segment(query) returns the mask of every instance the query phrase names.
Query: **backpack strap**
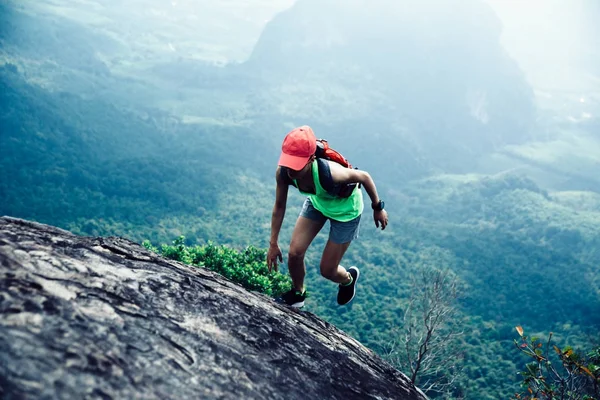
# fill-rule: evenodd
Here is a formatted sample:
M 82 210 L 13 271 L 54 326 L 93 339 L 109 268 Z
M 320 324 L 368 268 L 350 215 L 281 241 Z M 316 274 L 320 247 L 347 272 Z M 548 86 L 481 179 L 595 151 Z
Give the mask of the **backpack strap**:
M 329 164 L 326 160 L 321 158 L 317 158 L 319 180 L 322 187 L 331 195 L 336 195 L 336 185 L 335 185 L 332 177 L 330 168 Z

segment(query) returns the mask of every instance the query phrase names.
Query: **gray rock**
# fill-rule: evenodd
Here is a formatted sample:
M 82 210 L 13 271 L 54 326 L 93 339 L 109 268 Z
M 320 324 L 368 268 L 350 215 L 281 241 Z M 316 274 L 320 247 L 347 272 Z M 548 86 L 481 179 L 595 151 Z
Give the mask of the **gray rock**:
M 298 311 L 276 304 L 266 296 L 250 292 L 212 272 L 165 259 L 128 240 L 116 237 L 102 238 L 80 237 L 54 227 L 2 216 L 0 225 L 0 399 L 112 399 L 152 399 L 156 398 L 201 399 L 426 399 L 407 378 L 358 342 L 310 313 Z

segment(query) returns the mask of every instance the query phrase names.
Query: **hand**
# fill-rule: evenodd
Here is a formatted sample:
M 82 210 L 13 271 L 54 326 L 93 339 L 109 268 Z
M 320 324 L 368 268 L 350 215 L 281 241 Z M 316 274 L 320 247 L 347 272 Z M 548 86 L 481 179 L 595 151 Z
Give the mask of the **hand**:
M 383 210 L 376 210 L 373 212 L 373 216 L 375 223 L 376 227 L 379 228 L 381 224 L 381 228 L 383 231 L 386 227 L 388 223 L 388 216 L 386 211 L 385 209 Z
M 282 262 L 282 253 L 278 245 L 276 244 L 272 244 L 269 248 L 267 255 L 267 263 L 269 271 L 270 272 L 271 272 L 273 268 L 277 273 L 278 271 L 278 265 L 277 261 Z

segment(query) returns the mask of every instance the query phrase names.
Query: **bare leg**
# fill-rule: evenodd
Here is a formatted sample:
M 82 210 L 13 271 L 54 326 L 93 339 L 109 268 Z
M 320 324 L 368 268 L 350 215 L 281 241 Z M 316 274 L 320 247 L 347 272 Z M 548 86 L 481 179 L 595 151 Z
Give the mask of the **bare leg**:
M 349 242 L 342 244 L 335 243 L 329 240 L 326 245 L 321 259 L 320 270 L 322 276 L 336 283 L 346 284 L 350 282 L 351 278 L 346 269 L 339 264 L 342 258 L 349 246 L 351 242 Z
M 321 221 L 317 221 L 301 216 L 300 216 L 297 221 L 293 232 L 288 255 L 288 267 L 293 286 L 295 290 L 304 291 L 304 279 L 306 272 L 304 260 L 305 254 L 308 248 L 325 223 L 325 220 Z

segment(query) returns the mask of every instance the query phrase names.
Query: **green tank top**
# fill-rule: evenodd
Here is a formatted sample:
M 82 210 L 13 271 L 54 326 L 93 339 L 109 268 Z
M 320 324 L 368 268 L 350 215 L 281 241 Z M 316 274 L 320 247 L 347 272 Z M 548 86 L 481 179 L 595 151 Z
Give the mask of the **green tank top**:
M 315 190 L 316 194 L 306 193 L 299 189 L 301 194 L 309 196 L 313 206 L 325 216 L 334 220 L 342 222 L 347 222 L 356 218 L 362 214 L 364 207 L 362 192 L 360 188 L 356 188 L 349 197 L 343 198 L 330 195 L 320 184 L 317 161 L 313 160 L 312 171 Z M 296 180 L 294 182 L 298 188 Z

